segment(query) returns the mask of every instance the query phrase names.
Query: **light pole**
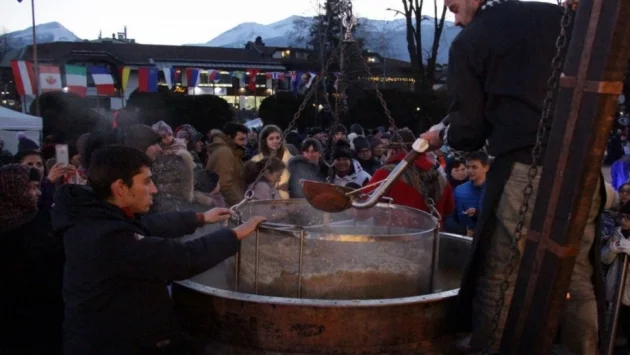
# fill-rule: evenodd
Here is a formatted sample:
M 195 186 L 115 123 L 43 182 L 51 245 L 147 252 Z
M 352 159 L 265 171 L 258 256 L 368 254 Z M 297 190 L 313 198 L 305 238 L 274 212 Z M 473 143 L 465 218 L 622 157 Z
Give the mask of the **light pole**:
M 31 0 L 32 29 L 33 45 L 33 67 L 35 79 L 34 85 L 36 90 L 35 95 L 35 113 L 39 118 L 40 114 L 39 97 L 41 93 L 40 83 L 39 70 L 37 51 L 36 23 L 35 20 L 35 0 Z M 18 0 L 19 4 L 23 0 Z M 27 108 L 24 108 L 25 113 Z
M 36 89 L 35 106 L 35 115 L 40 118 L 40 109 L 39 100 L 41 93 L 40 77 L 38 61 L 37 50 L 36 24 L 35 19 L 35 0 L 31 0 L 32 20 L 32 25 L 33 47 L 33 60 L 35 80 Z

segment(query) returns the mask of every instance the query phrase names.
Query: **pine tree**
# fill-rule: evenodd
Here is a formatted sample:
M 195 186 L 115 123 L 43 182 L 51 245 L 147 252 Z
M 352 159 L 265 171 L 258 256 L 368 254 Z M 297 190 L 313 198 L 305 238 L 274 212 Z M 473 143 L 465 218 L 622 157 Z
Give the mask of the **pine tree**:
M 321 6 L 322 14 L 315 17 L 310 29 L 308 41 L 308 46 L 314 49 L 315 52 L 320 54 L 322 58 L 327 58 L 335 48 L 338 48 L 341 34 L 343 28 L 342 23 L 341 4 L 343 0 L 326 0 L 324 4 Z

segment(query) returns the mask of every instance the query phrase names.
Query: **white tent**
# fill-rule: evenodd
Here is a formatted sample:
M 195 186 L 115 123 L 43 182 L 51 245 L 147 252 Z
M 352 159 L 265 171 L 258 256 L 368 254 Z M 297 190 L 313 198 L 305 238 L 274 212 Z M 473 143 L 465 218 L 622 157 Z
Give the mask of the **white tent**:
M 4 149 L 6 149 L 14 154 L 17 152 L 17 146 L 18 142 L 17 135 L 20 132 L 24 132 L 25 136 L 39 145 L 42 129 L 42 118 L 22 113 L 0 106 L 0 137 L 4 142 Z

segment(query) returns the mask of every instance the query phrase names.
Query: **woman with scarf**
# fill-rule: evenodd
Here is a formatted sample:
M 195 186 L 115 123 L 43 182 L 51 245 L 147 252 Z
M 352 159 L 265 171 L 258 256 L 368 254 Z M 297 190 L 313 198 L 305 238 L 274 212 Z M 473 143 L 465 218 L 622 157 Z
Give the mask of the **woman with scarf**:
M 0 354 L 38 355 L 43 354 L 62 354 L 63 303 L 61 290 L 64 260 L 63 245 L 61 239 L 53 235 L 49 210 L 38 211 L 37 207 L 41 192 L 39 187 L 41 178 L 37 169 L 19 164 L 11 164 L 0 168 L 0 290 L 1 323 L 0 341 Z

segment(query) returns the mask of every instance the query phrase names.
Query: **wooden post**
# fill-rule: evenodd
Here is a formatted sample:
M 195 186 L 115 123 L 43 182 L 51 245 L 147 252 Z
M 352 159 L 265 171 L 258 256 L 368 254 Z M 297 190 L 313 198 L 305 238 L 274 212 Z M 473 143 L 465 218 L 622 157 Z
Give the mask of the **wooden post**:
M 630 0 L 580 0 L 558 94 L 555 115 L 545 156 L 539 190 L 514 292 L 501 345 L 500 354 L 549 354 L 565 304 L 569 284 L 594 195 L 599 187 L 602 161 L 627 66 L 630 53 Z

